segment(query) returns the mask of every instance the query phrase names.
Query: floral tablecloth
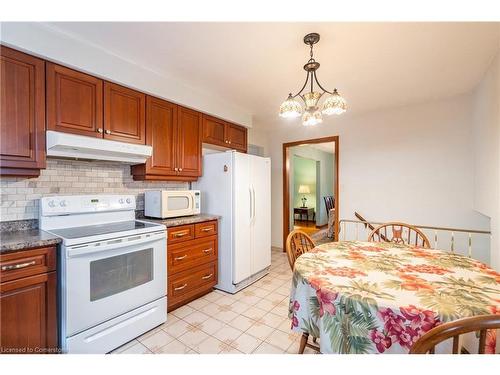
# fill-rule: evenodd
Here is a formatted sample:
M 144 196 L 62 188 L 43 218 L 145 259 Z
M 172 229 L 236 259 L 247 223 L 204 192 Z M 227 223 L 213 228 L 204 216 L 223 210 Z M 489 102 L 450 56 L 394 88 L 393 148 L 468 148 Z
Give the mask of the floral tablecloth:
M 306 333 L 319 338 L 321 353 L 407 353 L 417 339 L 436 325 L 463 317 L 485 314 L 500 314 L 500 274 L 478 261 L 448 252 L 389 243 L 376 243 L 353 241 L 326 243 L 301 256 L 295 262 L 289 310 L 293 330 Z M 495 331 L 489 331 L 487 337 L 487 352 L 495 352 L 496 340 Z

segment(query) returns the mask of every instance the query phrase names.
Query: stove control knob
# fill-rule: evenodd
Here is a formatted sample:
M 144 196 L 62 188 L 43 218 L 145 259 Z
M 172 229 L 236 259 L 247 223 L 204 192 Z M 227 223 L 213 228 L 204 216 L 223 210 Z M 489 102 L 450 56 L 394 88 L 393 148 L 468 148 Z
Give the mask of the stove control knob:
M 67 205 L 65 200 L 63 200 L 60 202 L 60 206 L 62 207 L 66 207 L 66 205 Z
M 124 199 L 122 198 L 120 198 L 119 201 L 120 204 L 123 204 L 124 203 Z
M 131 199 L 129 198 L 126 199 L 127 204 L 130 204 L 131 203 Z
M 49 207 L 55 207 L 55 201 L 52 200 L 48 202 Z

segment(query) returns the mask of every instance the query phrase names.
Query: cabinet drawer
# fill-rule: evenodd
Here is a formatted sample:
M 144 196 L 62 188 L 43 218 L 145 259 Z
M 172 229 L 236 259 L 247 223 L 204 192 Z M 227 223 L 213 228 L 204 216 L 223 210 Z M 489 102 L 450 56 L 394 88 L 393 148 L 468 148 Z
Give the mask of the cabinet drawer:
M 185 225 L 168 228 L 167 231 L 168 235 L 167 240 L 168 244 L 173 244 L 190 240 L 194 238 L 194 225 L 190 224 L 191 225 Z
M 204 222 L 196 224 L 195 225 L 195 230 L 194 228 L 196 238 L 211 236 L 215 234 L 217 234 L 217 221 L 207 221 L 209 222 Z
M 217 283 L 217 262 L 212 262 L 210 263 L 196 267 L 169 277 L 168 280 L 168 302 L 169 306 L 177 304 L 184 299 L 188 299 L 193 296 L 198 294 L 203 291 L 212 287 Z
M 53 271 L 56 269 L 56 251 L 55 247 L 48 247 L 46 248 L 42 248 L 18 252 L 4 254 L 0 255 L 0 281 L 3 282 L 14 280 L 25 277 Z
M 217 261 L 217 236 L 212 236 L 201 240 L 197 239 L 174 245 L 168 248 L 167 253 L 168 258 L 167 267 L 169 274 L 172 275 L 178 272 L 213 261 Z

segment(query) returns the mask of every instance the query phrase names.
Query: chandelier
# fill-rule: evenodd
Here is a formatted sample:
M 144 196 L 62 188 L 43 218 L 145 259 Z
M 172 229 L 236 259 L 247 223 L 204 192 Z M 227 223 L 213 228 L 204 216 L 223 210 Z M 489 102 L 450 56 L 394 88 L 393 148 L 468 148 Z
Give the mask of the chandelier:
M 319 82 L 316 73 L 320 65 L 313 57 L 313 45 L 319 42 L 320 36 L 318 33 L 309 33 L 304 38 L 304 43 L 310 47 L 310 58 L 303 68 L 307 73 L 305 82 L 299 92 L 294 95 L 290 93 L 287 99 L 281 105 L 279 111 L 280 116 L 286 118 L 294 118 L 302 115 L 302 122 L 304 126 L 311 126 L 319 124 L 323 121 L 322 114 L 329 115 L 335 114 L 339 115 L 345 112 L 347 107 L 345 99 L 339 94 L 336 88 L 332 91 L 325 90 Z M 296 100 L 297 96 L 301 98 L 305 105 L 304 109 L 299 101 Z M 325 94 L 326 98 L 321 106 L 319 106 L 319 101 Z M 321 92 L 314 91 L 314 86 L 315 82 Z M 303 93 L 307 86 L 308 92 Z

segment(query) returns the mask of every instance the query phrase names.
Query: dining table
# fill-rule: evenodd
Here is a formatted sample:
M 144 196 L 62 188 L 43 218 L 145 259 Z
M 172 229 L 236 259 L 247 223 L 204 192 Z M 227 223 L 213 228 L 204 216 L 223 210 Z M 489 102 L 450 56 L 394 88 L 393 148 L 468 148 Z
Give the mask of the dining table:
M 289 312 L 292 330 L 308 334 L 318 339 L 321 353 L 363 354 L 374 353 L 408 353 L 412 345 L 425 333 L 440 324 L 466 317 L 488 314 L 500 314 L 500 274 L 480 261 L 448 251 L 387 242 L 338 241 L 322 244 L 299 256 L 295 262 L 290 295 Z M 496 331 L 489 330 L 486 337 L 487 353 L 498 353 L 496 342 Z

